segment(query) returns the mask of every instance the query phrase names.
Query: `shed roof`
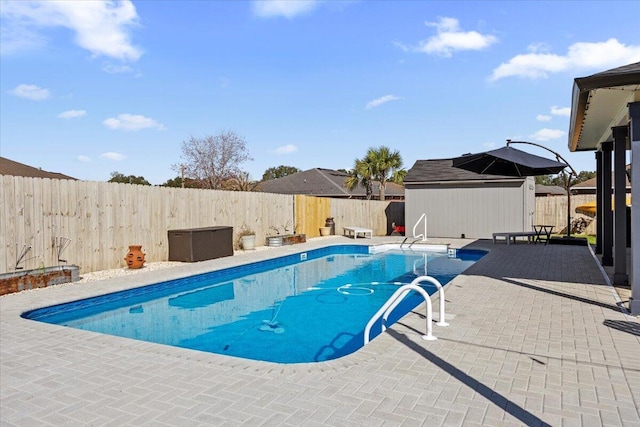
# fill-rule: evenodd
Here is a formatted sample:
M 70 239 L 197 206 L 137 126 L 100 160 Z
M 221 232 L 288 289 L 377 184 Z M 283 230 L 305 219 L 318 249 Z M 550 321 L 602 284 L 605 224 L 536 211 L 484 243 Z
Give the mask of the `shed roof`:
M 62 179 L 68 179 L 75 180 L 77 179 L 57 172 L 50 172 L 21 163 L 2 157 L 0 157 L 0 175 L 6 175 L 26 177 L 39 178 Z
M 365 197 L 366 193 L 365 189 L 359 186 L 352 190 L 348 190 L 343 186 L 348 174 L 344 172 L 322 168 L 315 168 L 276 179 L 265 181 L 259 184 L 258 188 L 264 192 L 283 194 L 300 194 L 325 197 L 341 197 L 345 198 L 354 197 Z M 385 191 L 386 197 L 404 197 L 404 187 L 395 183 L 387 182 Z M 376 181 L 373 186 L 374 196 L 378 196 L 378 187 L 379 183 Z
M 404 180 L 405 183 L 422 183 L 445 182 L 478 181 L 502 181 L 506 180 L 523 181 L 525 178 L 496 175 L 480 174 L 459 168 L 453 166 L 453 159 L 432 159 L 430 160 L 418 160 L 408 172 Z

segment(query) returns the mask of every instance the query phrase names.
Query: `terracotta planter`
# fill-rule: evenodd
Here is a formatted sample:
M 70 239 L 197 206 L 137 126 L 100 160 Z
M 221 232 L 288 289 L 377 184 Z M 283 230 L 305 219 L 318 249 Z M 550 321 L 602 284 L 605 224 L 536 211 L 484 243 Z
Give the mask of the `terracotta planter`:
M 332 217 L 328 217 L 326 220 L 325 227 L 329 227 L 330 228 L 330 232 L 329 235 L 335 235 L 335 225 L 334 218 Z
M 331 233 L 331 227 L 329 226 L 324 226 L 326 227 L 321 227 L 319 228 L 321 237 L 322 236 L 329 236 Z
M 142 251 L 142 245 L 131 245 L 127 254 L 124 259 L 127 262 L 127 266 L 131 269 L 138 269 L 142 267 L 145 261 L 145 255 Z

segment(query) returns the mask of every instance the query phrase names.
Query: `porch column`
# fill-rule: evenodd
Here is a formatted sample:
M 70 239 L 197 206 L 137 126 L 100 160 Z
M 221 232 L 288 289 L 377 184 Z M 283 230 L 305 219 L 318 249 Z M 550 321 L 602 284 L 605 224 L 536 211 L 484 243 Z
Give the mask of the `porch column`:
M 598 150 L 595 154 L 596 162 L 596 228 L 596 241 L 595 254 L 602 254 L 602 250 L 603 244 L 602 240 L 603 238 L 603 226 L 604 222 L 602 219 L 602 206 L 601 202 L 602 198 L 602 151 Z
M 613 143 L 609 141 L 602 143 L 602 179 L 601 183 L 602 191 L 602 198 L 597 202 L 603 206 L 601 215 L 602 223 L 603 245 L 602 250 L 602 266 L 613 266 L 613 220 L 611 196 L 611 175 L 612 171 L 611 162 L 611 155 Z
M 628 126 L 618 126 L 612 128 L 614 143 L 614 270 L 613 283 L 619 285 L 624 285 L 628 283 L 627 267 L 627 233 L 626 190 L 626 149 L 628 133 Z
M 632 161 L 631 168 L 632 204 L 635 202 L 638 209 L 631 209 L 631 257 L 630 280 L 632 293 L 629 305 L 630 311 L 632 315 L 640 315 L 640 102 L 629 103 L 631 154 Z

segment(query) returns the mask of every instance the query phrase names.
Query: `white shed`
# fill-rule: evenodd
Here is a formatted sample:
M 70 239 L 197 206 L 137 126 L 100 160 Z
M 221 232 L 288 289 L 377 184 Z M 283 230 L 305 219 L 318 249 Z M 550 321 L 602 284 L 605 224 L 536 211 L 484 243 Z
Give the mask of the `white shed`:
M 532 231 L 535 214 L 535 182 L 533 177 L 518 178 L 503 176 L 479 174 L 454 167 L 450 158 L 436 160 L 418 160 L 408 172 L 404 180 L 405 188 L 405 223 L 407 236 L 413 235 L 414 225 L 426 214 L 428 237 L 473 238 L 491 238 L 493 232 L 522 231 Z M 417 228 L 416 235 L 424 232 L 424 226 L 421 221 Z

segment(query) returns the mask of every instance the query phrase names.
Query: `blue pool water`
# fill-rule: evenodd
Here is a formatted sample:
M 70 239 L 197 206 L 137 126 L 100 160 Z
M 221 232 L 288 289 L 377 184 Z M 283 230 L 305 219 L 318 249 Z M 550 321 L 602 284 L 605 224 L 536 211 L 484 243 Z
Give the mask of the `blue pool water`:
M 363 330 L 371 317 L 398 287 L 425 273 L 437 279 L 444 285 L 483 255 L 482 251 L 459 250 L 451 252 L 399 251 L 369 252 L 369 246 L 342 245 L 329 247 L 157 284 L 31 311 L 23 314 L 25 318 L 91 331 L 237 357 L 283 363 L 313 362 L 335 359 L 356 351 L 363 345 Z M 394 322 L 423 301 L 415 292 L 399 306 L 389 320 Z M 435 286 L 424 285 L 429 294 L 435 293 Z M 375 325 L 372 331 L 374 336 L 380 333 L 380 325 Z

